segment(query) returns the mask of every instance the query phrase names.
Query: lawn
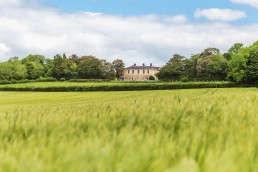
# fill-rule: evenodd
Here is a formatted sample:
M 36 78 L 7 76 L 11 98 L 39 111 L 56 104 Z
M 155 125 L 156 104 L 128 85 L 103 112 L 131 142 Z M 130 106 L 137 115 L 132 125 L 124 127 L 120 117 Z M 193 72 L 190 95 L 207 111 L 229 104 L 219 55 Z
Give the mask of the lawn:
M 257 135 L 258 127 L 258 92 L 256 88 L 232 88 L 228 89 L 202 89 L 159 91 L 102 92 L 68 92 L 64 93 L 32 92 L 0 92 L 0 171 L 11 172 L 40 172 L 51 171 L 55 172 L 108 171 L 141 171 L 216 172 L 227 172 L 258 171 L 258 139 Z

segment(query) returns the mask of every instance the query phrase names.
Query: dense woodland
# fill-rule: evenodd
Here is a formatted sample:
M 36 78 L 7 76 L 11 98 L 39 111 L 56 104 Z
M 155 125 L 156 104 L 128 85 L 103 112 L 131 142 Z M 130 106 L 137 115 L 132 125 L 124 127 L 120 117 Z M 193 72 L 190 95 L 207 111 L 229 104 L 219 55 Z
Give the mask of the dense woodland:
M 167 81 L 227 81 L 233 81 L 241 83 L 246 83 L 250 84 L 257 83 L 258 79 L 258 41 L 246 47 L 241 43 L 235 43 L 227 52 L 222 54 L 218 48 L 208 48 L 199 54 L 195 54 L 187 58 L 178 54 L 176 54 L 162 67 L 157 75 L 160 80 Z M 112 80 L 119 77 L 122 73 L 124 66 L 123 60 L 119 59 L 109 62 L 105 60 L 99 59 L 93 56 L 84 56 L 80 57 L 75 55 L 68 57 L 65 54 L 61 55 L 57 54 L 52 58 L 47 58 L 41 55 L 30 55 L 22 59 L 15 57 L 10 58 L 7 62 L 0 63 L 0 80 L 33 80 L 51 78 L 59 80 L 82 79 L 107 79 Z

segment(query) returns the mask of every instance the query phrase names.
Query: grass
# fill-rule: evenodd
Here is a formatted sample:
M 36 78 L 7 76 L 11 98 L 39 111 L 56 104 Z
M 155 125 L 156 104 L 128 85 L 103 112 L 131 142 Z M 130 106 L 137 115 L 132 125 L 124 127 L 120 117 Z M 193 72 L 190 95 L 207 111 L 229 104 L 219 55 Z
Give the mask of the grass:
M 258 127 L 258 93 L 256 88 L 232 88 L 230 89 L 197 89 L 191 90 L 123 92 L 53 93 L 21 92 L 0 92 L 0 170 L 8 172 L 26 172 L 30 171 L 37 172 L 53 171 L 57 172 L 76 171 L 158 171 L 224 172 L 258 171 L 258 139 L 257 135 Z

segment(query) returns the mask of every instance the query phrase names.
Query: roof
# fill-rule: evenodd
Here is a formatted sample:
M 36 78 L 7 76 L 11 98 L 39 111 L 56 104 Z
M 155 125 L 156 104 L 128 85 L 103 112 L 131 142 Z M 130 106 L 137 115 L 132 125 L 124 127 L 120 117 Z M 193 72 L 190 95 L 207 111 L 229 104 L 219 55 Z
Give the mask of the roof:
M 137 66 L 133 65 L 131 66 L 123 69 L 158 69 L 161 67 L 151 66 Z

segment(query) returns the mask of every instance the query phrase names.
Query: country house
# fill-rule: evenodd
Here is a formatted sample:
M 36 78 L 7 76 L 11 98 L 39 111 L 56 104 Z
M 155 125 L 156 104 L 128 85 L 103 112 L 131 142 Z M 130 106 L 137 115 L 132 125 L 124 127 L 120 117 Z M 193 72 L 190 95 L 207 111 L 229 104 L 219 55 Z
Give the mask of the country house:
M 120 80 L 129 81 L 147 81 L 153 78 L 156 80 L 158 80 L 157 76 L 156 78 L 156 73 L 158 73 L 160 67 L 153 66 L 151 62 L 149 67 L 148 65 L 147 67 L 143 62 L 142 66 L 138 66 L 135 64 L 129 67 L 125 68 L 124 67 L 123 74 L 120 78 Z M 152 76 L 154 77 L 151 77 Z

